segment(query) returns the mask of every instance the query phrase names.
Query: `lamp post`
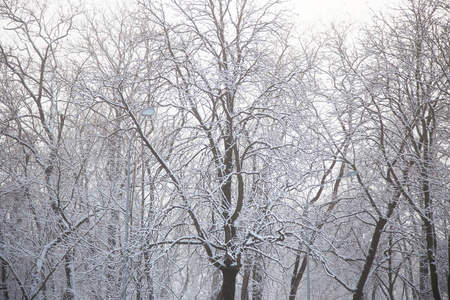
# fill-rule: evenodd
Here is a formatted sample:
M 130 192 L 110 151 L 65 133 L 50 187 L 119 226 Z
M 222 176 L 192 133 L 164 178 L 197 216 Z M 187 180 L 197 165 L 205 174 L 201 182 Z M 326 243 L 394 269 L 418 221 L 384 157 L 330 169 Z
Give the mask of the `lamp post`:
M 307 300 L 310 300 L 310 238 L 308 233 L 307 238 L 307 248 L 306 259 L 307 263 L 306 267 L 307 277 L 307 287 L 306 285 L 307 291 Z M 309 212 L 309 199 L 307 199 L 306 202 L 306 215 L 308 218 Z
M 129 228 L 129 222 L 130 200 L 130 191 L 131 155 L 131 150 L 132 144 L 136 136 L 134 133 L 130 140 L 128 148 L 127 157 L 127 177 L 126 200 L 125 224 L 124 251 L 124 264 L 123 269 L 122 292 L 122 300 L 126 300 L 127 289 L 128 281 L 128 250 Z M 144 119 L 151 116 L 155 114 L 155 109 L 151 107 L 146 107 L 141 111 L 142 119 L 138 126 L 141 126 Z
M 310 300 L 310 257 L 309 259 L 310 253 L 310 247 L 309 242 L 308 240 L 307 253 L 307 300 Z

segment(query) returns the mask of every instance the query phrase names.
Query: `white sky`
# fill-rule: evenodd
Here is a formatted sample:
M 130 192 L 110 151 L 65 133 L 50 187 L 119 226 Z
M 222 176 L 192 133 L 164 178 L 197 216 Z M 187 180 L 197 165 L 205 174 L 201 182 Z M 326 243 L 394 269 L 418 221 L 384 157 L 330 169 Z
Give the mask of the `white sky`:
M 386 7 L 387 3 L 391 3 L 394 1 L 382 0 L 292 0 L 295 6 L 295 11 L 298 15 L 298 24 L 303 24 L 307 26 L 318 26 L 332 22 L 336 22 L 340 23 L 343 22 L 347 23 L 354 22 L 359 23 L 367 20 L 371 9 L 376 11 L 384 7 Z
M 288 9 L 292 9 L 298 16 L 295 21 L 299 27 L 314 28 L 319 29 L 324 26 L 328 25 L 332 22 L 343 23 L 363 23 L 364 21 L 369 19 L 370 9 L 377 11 L 399 0 L 290 0 Z M 135 0 L 82 0 L 82 2 L 91 3 L 111 5 L 115 6 L 115 2 L 135 2 Z M 4 34 L 0 27 L 0 36 Z

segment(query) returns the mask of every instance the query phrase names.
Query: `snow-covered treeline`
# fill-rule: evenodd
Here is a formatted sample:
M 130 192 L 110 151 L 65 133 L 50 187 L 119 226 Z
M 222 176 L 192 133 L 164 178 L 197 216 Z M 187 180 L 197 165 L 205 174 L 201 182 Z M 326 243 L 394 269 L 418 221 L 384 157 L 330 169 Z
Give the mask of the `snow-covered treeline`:
M 0 251 L 0 299 L 206 299 L 214 300 L 305 299 L 309 290 L 311 299 L 448 299 L 450 287 L 450 79 L 450 2 L 409 0 L 374 15 L 364 26 L 337 24 L 312 32 L 297 28 L 284 0 L 140 0 L 97 4 L 33 0 L 2 0 L 0 7 Z

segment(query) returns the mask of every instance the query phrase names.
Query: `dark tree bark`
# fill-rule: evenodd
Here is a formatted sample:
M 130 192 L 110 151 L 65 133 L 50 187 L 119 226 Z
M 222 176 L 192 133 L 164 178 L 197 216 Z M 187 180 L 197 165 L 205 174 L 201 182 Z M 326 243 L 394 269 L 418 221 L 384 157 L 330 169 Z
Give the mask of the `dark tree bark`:
M 241 294 L 241 300 L 248 300 L 249 298 L 248 289 L 250 274 L 250 270 L 248 269 L 246 269 L 244 273 L 242 285 Z
M 366 258 L 364 266 L 356 288 L 356 292 L 354 293 L 353 300 L 359 300 L 363 299 L 364 292 L 364 288 L 374 260 L 375 256 L 377 252 L 378 246 L 384 227 L 387 223 L 387 219 L 380 217 L 377 222 L 373 233 L 371 242 L 368 254 Z
M 296 295 L 297 293 L 298 287 L 300 283 L 307 266 L 307 261 L 306 256 L 302 258 L 301 266 L 300 263 L 300 254 L 298 254 L 297 257 L 294 269 L 294 274 L 291 280 L 291 287 L 290 291 L 289 300 L 295 300 Z
M 1 266 L 0 273 L 1 271 L 0 280 L 0 298 L 3 299 L 7 300 L 9 299 L 8 288 L 6 281 L 7 277 L 7 267 L 5 261 L 2 259 L 0 259 Z
M 66 290 L 63 297 L 66 300 L 71 300 L 75 299 L 74 290 L 74 269 L 73 263 L 74 259 L 73 254 L 73 249 L 69 249 L 65 257 L 65 263 L 66 283 Z
M 425 212 L 425 214 L 422 218 L 424 225 L 426 237 L 426 252 L 430 274 L 431 288 L 433 296 L 435 300 L 440 300 L 441 298 L 439 287 L 438 272 L 436 264 L 437 264 L 435 254 L 437 243 L 437 239 L 433 222 L 434 221 L 431 192 L 431 183 L 429 177 L 429 171 L 431 168 L 431 148 L 433 144 L 433 128 L 435 127 L 434 120 L 435 120 L 434 109 L 433 105 L 428 105 L 429 113 L 427 116 L 422 118 L 421 123 L 422 134 L 418 148 L 423 147 L 422 154 L 423 161 L 418 162 L 421 168 L 422 188 Z
M 263 267 L 261 264 L 261 258 L 257 257 L 255 260 L 253 267 L 252 273 L 253 281 L 252 296 L 252 300 L 262 300 L 263 298 Z
M 227 258 L 224 263 L 224 266 L 219 267 L 221 272 L 222 272 L 223 278 L 221 290 L 219 296 L 219 300 L 234 300 L 235 298 L 236 278 L 239 271 L 239 266 L 234 263 L 231 259 Z
M 440 293 L 438 279 L 438 273 L 436 265 L 435 248 L 435 244 L 436 240 L 434 230 L 433 224 L 429 220 L 428 218 L 423 218 L 426 232 L 426 242 L 428 266 L 430 273 L 431 288 L 434 299 L 438 300 L 442 299 Z
M 448 246 L 447 244 L 448 256 L 447 255 L 448 262 L 447 279 L 447 289 L 448 299 L 450 300 L 450 236 L 447 236 L 447 240 Z

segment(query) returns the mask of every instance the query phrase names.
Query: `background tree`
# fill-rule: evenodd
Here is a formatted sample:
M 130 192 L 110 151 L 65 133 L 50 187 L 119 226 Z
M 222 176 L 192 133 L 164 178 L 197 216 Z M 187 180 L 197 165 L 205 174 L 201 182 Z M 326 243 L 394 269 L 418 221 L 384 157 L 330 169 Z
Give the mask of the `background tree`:
M 411 288 L 414 297 L 422 297 L 430 291 L 435 299 L 441 298 L 438 266 L 447 265 L 437 262 L 438 235 L 436 231 L 437 224 L 433 216 L 436 207 L 447 204 L 438 200 L 449 177 L 430 178 L 431 173 L 437 172 L 442 176 L 443 165 L 430 157 L 442 157 L 435 130 L 441 126 L 446 127 L 445 114 L 436 113 L 446 106 L 440 87 L 443 74 L 435 62 L 437 51 L 434 43 L 439 27 L 437 21 L 444 16 L 435 2 L 408 1 L 389 17 L 380 17 L 367 32 L 366 38 L 362 40 L 361 48 L 351 49 L 341 37 L 336 39 L 336 50 L 341 62 L 335 70 L 343 73 L 333 81 L 340 91 L 347 87 L 356 93 L 354 111 L 361 121 L 358 129 L 362 134 L 355 149 L 365 149 L 362 156 L 355 156 L 351 159 L 344 158 L 354 170 L 359 172 L 357 178 L 363 192 L 362 199 L 367 199 L 373 212 L 364 207 L 361 215 L 368 214 L 375 222 L 367 220 L 362 222 L 375 228 L 365 257 L 361 275 L 354 291 L 354 299 L 362 299 L 365 289 L 367 294 L 378 295 L 374 289 L 370 294 L 366 285 L 372 275 L 387 298 L 391 299 Z M 425 247 L 425 254 L 418 260 L 409 253 L 418 251 L 423 253 L 421 241 Z M 396 282 L 399 278 L 405 287 L 399 290 Z M 367 166 L 373 157 L 372 170 L 357 165 Z M 412 265 L 421 265 L 420 270 L 412 270 Z M 381 244 L 384 235 L 388 235 L 386 242 Z M 401 233 L 409 232 L 413 239 Z M 416 279 L 414 274 L 420 274 L 420 280 Z M 401 213 L 395 213 L 399 205 Z M 414 286 L 415 280 L 421 284 Z M 383 270 L 382 275 L 376 269 Z M 386 190 L 379 189 L 384 185 Z M 364 244 L 356 240 L 360 246 Z
M 70 100 L 70 91 L 65 84 L 65 80 L 62 76 L 64 69 L 61 58 L 64 52 L 61 45 L 70 32 L 76 12 L 71 5 L 67 11 L 35 2 L 28 3 L 3 1 L 1 7 L 1 16 L 5 23 L 5 36 L 0 45 L 0 53 L 2 65 L 1 98 L 2 116 L 1 120 L 2 190 L 2 281 L 6 286 L 4 297 L 31 299 L 52 294 L 51 290 L 61 290 L 66 299 L 73 299 L 75 295 L 75 263 L 74 250 L 79 242 L 77 234 L 89 218 L 90 212 L 83 204 L 86 195 L 81 192 L 83 183 L 82 171 L 86 167 L 85 160 L 72 151 L 73 141 L 65 138 L 71 137 L 70 126 L 70 117 L 73 112 Z M 53 281 L 54 276 L 60 273 L 65 281 Z

